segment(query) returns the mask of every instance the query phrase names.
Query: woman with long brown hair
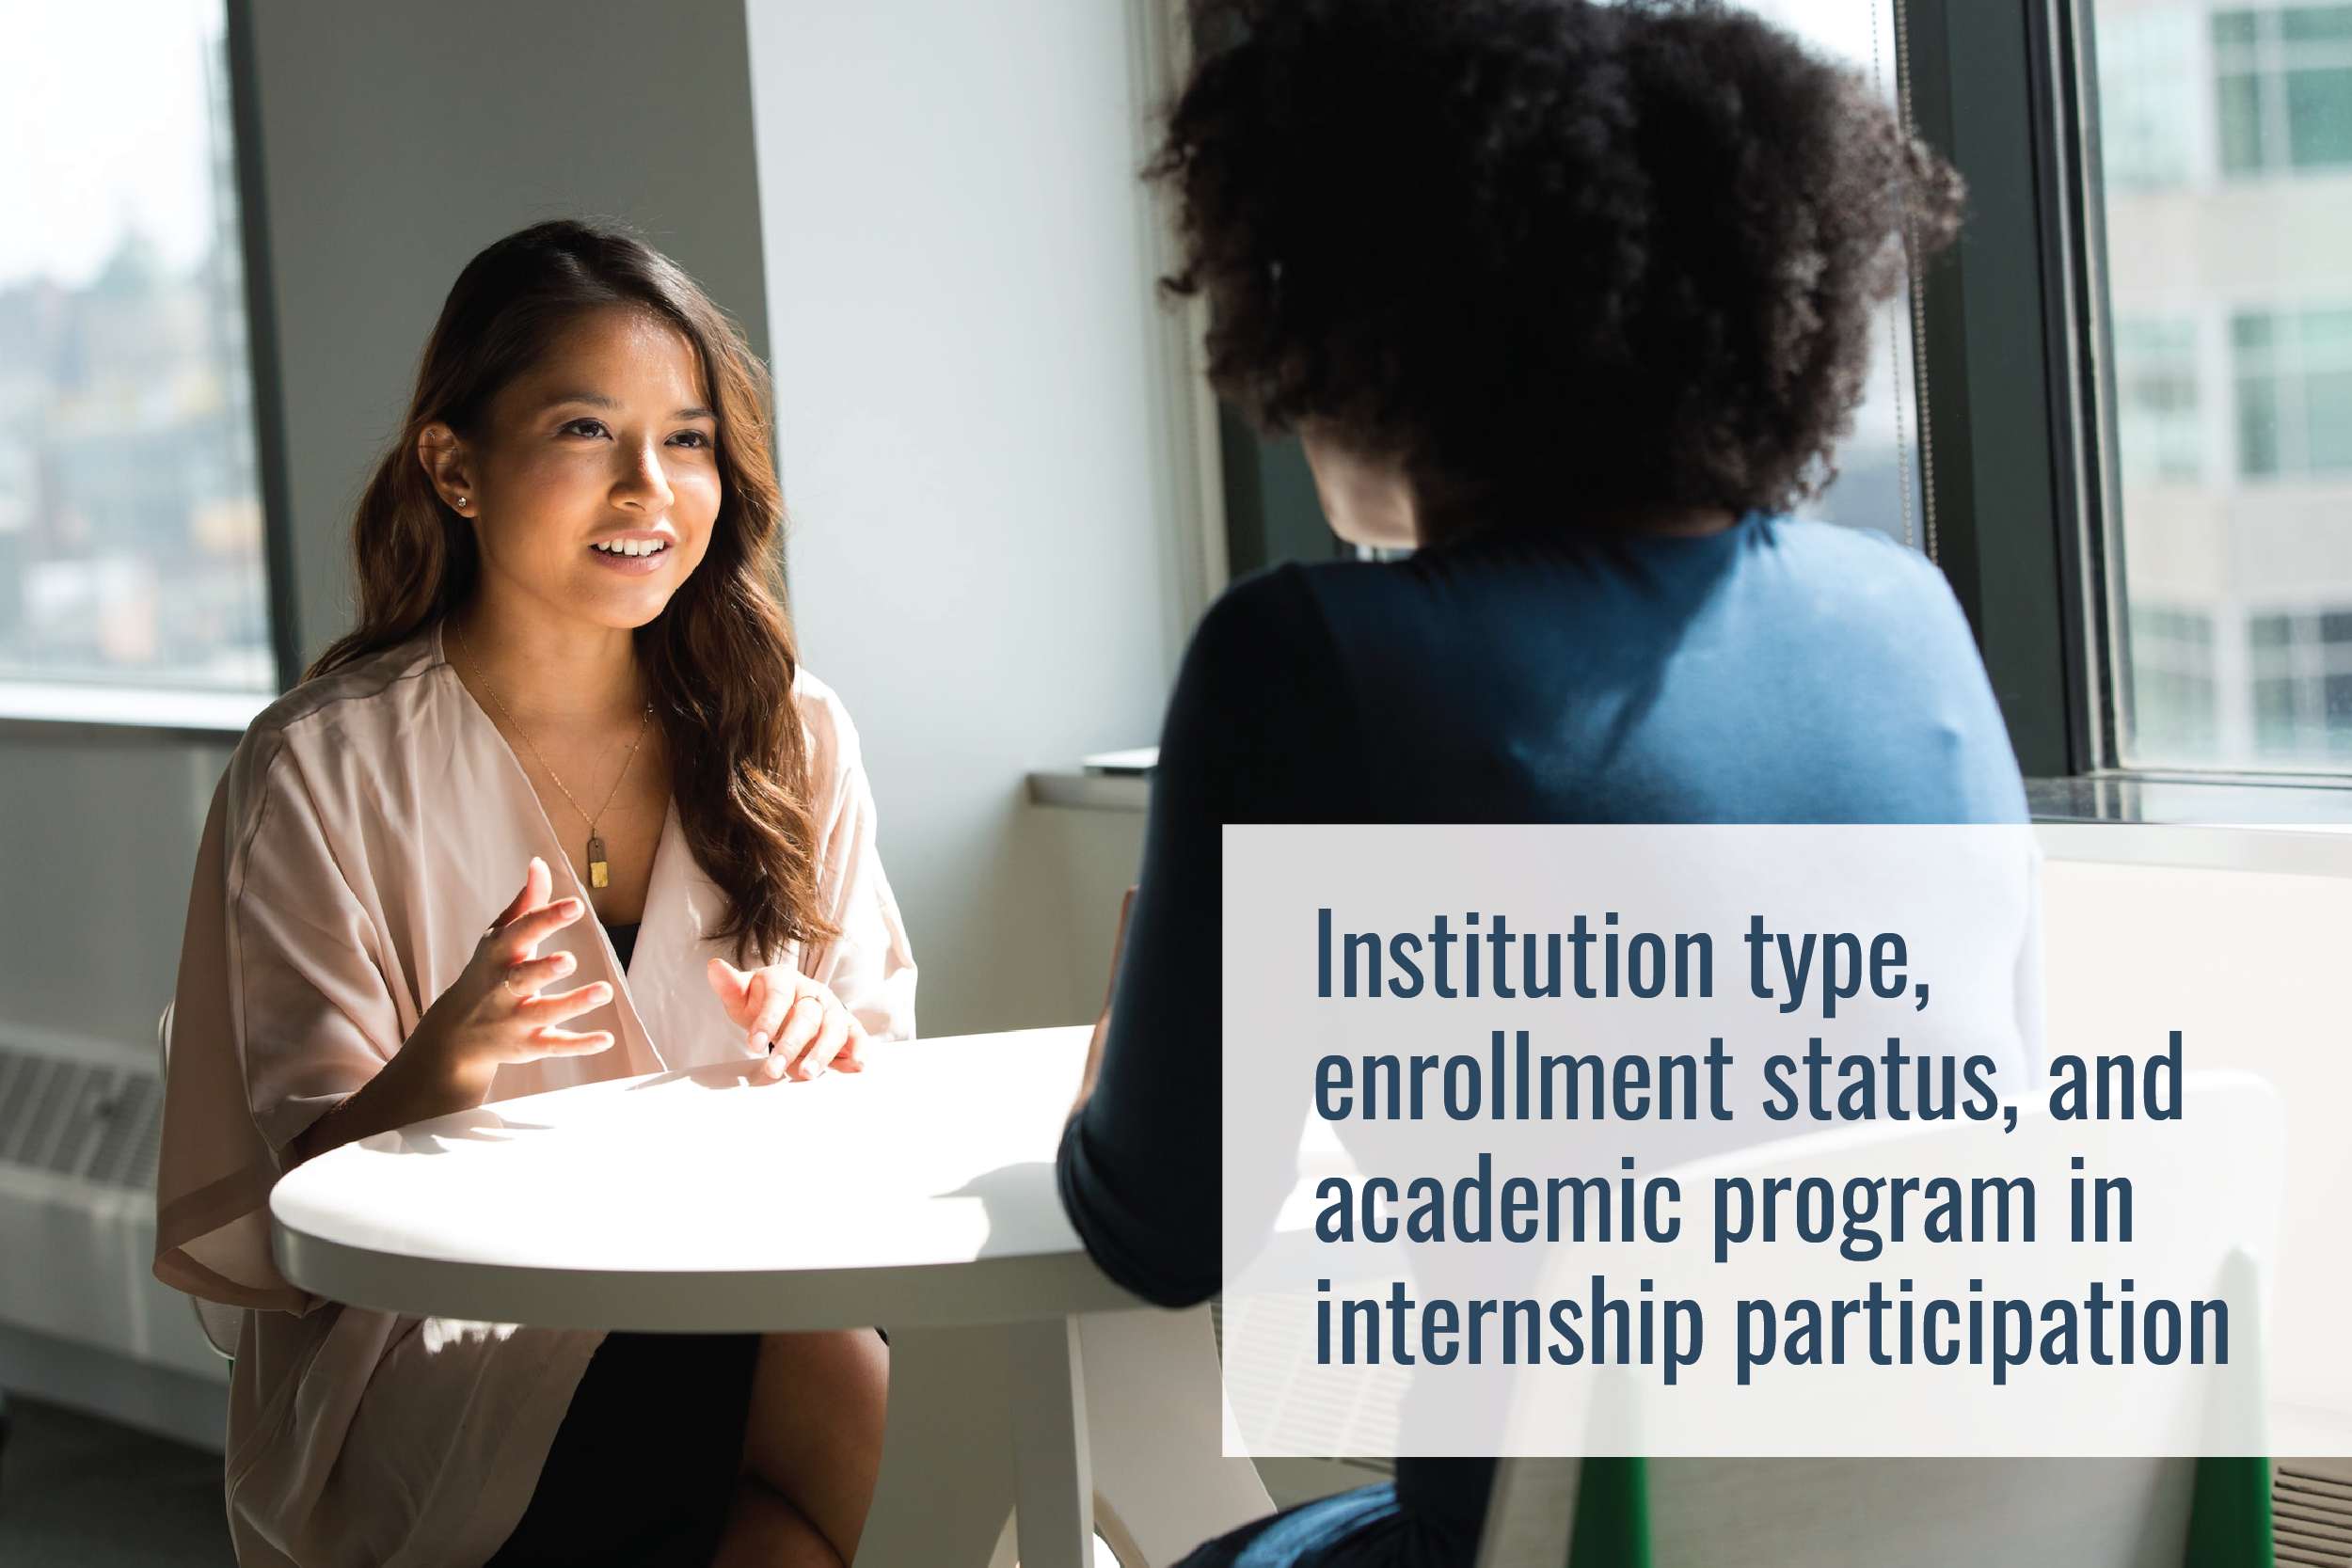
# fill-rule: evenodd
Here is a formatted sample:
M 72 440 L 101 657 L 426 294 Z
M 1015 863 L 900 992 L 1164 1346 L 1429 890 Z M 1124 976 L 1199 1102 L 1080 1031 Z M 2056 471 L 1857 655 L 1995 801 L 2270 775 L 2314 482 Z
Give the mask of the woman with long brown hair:
M 866 1040 L 912 1034 L 914 969 L 874 843 L 874 814 L 850 724 L 834 695 L 799 668 L 775 572 L 781 508 L 768 451 L 764 373 L 736 330 L 680 268 L 629 236 L 553 221 L 496 243 L 464 269 L 430 338 L 405 423 L 360 500 L 354 525 L 359 622 L 246 735 L 216 796 L 199 863 L 179 982 L 159 1196 L 158 1275 L 196 1295 L 241 1308 L 226 1483 L 240 1560 L 247 1565 L 580 1561 L 844 1564 L 853 1557 L 879 1459 L 887 1352 L 875 1335 L 612 1336 L 399 1317 L 313 1299 L 279 1276 L 268 1255 L 266 1194 L 283 1169 L 333 1147 L 437 1115 L 596 1079 L 739 1060 L 763 1080 L 857 1069 Z M 756 1218 L 761 1194 L 700 1196 Z

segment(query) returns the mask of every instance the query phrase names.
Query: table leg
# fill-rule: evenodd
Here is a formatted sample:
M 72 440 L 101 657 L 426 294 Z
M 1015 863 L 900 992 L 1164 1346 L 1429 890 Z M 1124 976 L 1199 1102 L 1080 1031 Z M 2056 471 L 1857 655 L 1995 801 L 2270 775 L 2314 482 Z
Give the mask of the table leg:
M 1003 1329 L 1017 1483 L 1017 1518 L 1022 1568 L 1091 1568 L 1093 1495 L 1078 1321 L 1075 1317 L 1009 1325 Z
M 856 1558 L 856 1568 L 986 1568 L 1015 1497 L 1013 1454 L 1004 1438 L 1012 1420 L 1007 1376 L 1006 1329 L 974 1328 L 892 1331 L 890 1387 L 883 1455 L 873 1503 Z

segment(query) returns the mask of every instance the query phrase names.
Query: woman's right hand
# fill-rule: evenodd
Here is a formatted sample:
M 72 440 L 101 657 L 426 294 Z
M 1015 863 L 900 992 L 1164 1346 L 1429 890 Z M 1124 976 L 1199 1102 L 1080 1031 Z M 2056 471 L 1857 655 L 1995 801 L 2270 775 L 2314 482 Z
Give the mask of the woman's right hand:
M 543 988 L 573 973 L 577 961 L 566 952 L 538 955 L 538 945 L 588 911 L 576 896 L 549 902 L 552 878 L 544 860 L 532 858 L 522 889 L 480 940 L 471 959 L 381 1071 L 294 1138 L 290 1146 L 297 1159 L 310 1159 L 343 1143 L 484 1103 L 501 1065 L 607 1051 L 615 1039 L 610 1031 L 575 1032 L 560 1027 L 565 1021 L 612 1002 L 613 987 L 603 980 L 550 995 Z
M 578 896 L 549 901 L 553 879 L 544 860 L 532 858 L 522 889 L 483 935 L 466 969 L 426 1013 L 400 1054 L 424 1056 L 415 1066 L 438 1072 L 472 1104 L 480 1102 L 499 1067 L 546 1058 L 597 1053 L 614 1044 L 612 1031 L 573 1032 L 559 1025 L 613 1001 L 613 986 L 602 980 L 553 994 L 543 989 L 573 974 L 578 962 L 568 951 L 538 956 L 541 943 L 588 912 Z

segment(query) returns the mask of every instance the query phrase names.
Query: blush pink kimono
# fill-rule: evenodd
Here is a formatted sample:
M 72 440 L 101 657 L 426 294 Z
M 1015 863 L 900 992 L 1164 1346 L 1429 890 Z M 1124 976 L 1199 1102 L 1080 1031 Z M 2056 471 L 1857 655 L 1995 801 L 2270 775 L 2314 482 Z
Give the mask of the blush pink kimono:
M 216 795 L 199 850 L 176 997 L 159 1184 L 157 1275 L 181 1291 L 245 1310 L 234 1361 L 225 1483 L 235 1546 L 244 1568 L 477 1565 L 496 1551 L 521 1514 L 598 1334 L 394 1315 L 317 1300 L 283 1279 L 271 1259 L 267 1200 L 295 1135 L 379 1070 L 469 961 L 483 929 L 512 899 L 534 853 L 555 871 L 558 895 L 578 890 L 566 853 L 512 752 L 428 635 L 295 689 L 253 722 Z M 750 1055 L 704 977 L 725 903 L 693 860 L 674 810 L 660 838 L 631 970 L 625 977 L 593 916 L 550 942 L 580 960 L 572 984 L 612 978 L 620 1000 L 571 1025 L 616 1032 L 610 1052 L 501 1069 L 493 1100 Z M 874 810 L 850 720 L 832 692 L 803 673 L 795 689 L 809 745 L 822 911 L 841 934 L 815 952 L 775 954 L 830 987 L 878 1039 L 912 1036 L 915 969 L 875 846 Z

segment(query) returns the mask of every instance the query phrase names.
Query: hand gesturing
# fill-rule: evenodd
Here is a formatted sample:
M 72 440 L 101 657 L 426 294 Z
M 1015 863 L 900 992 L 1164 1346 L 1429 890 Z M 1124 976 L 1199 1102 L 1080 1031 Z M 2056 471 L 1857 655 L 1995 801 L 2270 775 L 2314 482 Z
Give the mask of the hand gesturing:
M 567 951 L 538 957 L 538 945 L 588 912 L 577 896 L 550 901 L 551 875 L 544 860 L 532 859 L 522 889 L 481 938 L 467 969 L 427 1013 L 407 1049 L 425 1043 L 455 1080 L 485 1084 L 499 1066 L 549 1057 L 595 1053 L 611 1048 L 615 1037 L 608 1030 L 575 1032 L 558 1026 L 564 1022 L 612 1002 L 613 987 L 602 980 L 550 995 L 543 988 L 574 973 L 578 962 Z
M 542 988 L 577 969 L 568 952 L 538 957 L 540 943 L 587 912 L 579 897 L 550 902 L 551 878 L 544 860 L 532 859 L 523 888 L 480 940 L 465 970 L 425 1013 L 402 1047 L 374 1077 L 294 1138 L 294 1156 L 308 1160 L 342 1144 L 436 1116 L 480 1105 L 486 1100 L 499 1066 L 605 1051 L 615 1041 L 611 1031 L 572 1032 L 558 1024 L 612 1002 L 613 987 L 603 980 L 551 995 Z
M 716 958 L 708 964 L 708 977 L 731 1021 L 745 1030 L 751 1050 L 769 1053 L 755 1072 L 772 1082 L 788 1074 L 799 1081 L 813 1078 L 831 1068 L 848 1071 L 862 1070 L 866 1030 L 823 984 L 800 974 L 791 964 L 778 964 L 744 972 Z

